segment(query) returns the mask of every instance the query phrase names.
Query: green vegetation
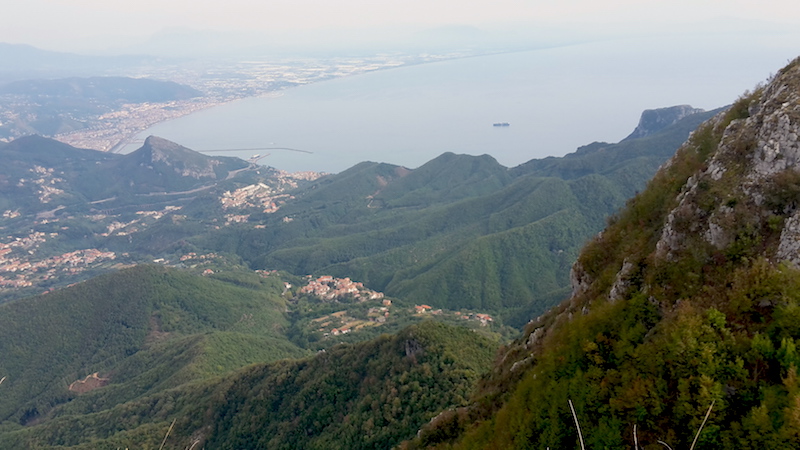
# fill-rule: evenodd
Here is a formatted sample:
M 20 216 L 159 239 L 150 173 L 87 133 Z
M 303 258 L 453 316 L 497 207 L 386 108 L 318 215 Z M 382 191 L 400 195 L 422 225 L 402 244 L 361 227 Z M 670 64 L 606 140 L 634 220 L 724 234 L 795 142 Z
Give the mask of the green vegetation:
M 780 172 L 761 187 L 767 195 L 752 194 L 745 182 L 753 167 L 753 136 L 765 120 L 762 115 L 748 119 L 750 112 L 775 107 L 796 107 L 779 96 L 796 91 L 800 78 L 797 69 L 780 73 L 773 85 L 737 100 L 724 116 L 701 127 L 675 157 L 582 252 L 576 267 L 577 289 L 570 300 L 527 326 L 522 338 L 505 348 L 500 363 L 483 379 L 471 405 L 440 417 L 404 446 L 464 449 L 491 448 L 539 449 L 577 447 L 578 437 L 568 402 L 573 401 L 587 448 L 630 448 L 659 449 L 664 441 L 674 448 L 690 448 L 711 404 L 713 408 L 694 449 L 798 448 L 800 439 L 797 341 L 800 337 L 800 269 L 774 259 L 785 220 L 796 212 L 796 176 Z M 714 236 L 703 232 L 710 222 L 718 226 Z
M 339 345 L 310 358 L 255 365 L 217 377 L 182 384 L 172 389 L 154 389 L 131 398 L 129 390 L 137 385 L 129 380 L 118 386 L 113 382 L 108 386 L 77 397 L 70 403 L 56 408 L 52 415 L 24 428 L 5 424 L 0 429 L 0 445 L 6 448 L 34 448 L 57 445 L 72 448 L 112 449 L 118 447 L 157 448 L 173 418 L 177 421 L 168 441 L 168 448 L 186 448 L 196 442 L 209 448 L 388 448 L 412 437 L 420 427 L 443 409 L 463 405 L 479 376 L 489 368 L 496 346 L 495 342 L 469 330 L 428 321 L 405 329 L 393 336 L 384 335 L 370 342 Z M 171 345 L 175 353 L 162 355 L 166 360 L 182 361 L 193 349 L 179 339 Z M 138 361 L 132 361 L 125 369 L 138 368 Z
M 243 372 L 235 382 L 230 383 L 213 406 L 212 430 L 206 445 L 213 448 L 293 448 L 345 449 L 388 448 L 414 435 L 419 427 L 445 408 L 465 404 L 468 393 L 480 374 L 487 370 L 495 349 L 493 343 L 468 330 L 432 322 L 424 322 L 392 336 L 384 335 L 373 341 L 351 346 L 337 346 L 309 360 L 270 366 L 257 366 Z
M 680 277 L 680 292 L 662 293 L 675 301 L 701 284 L 690 273 L 698 267 L 695 263 L 673 269 L 648 259 L 670 203 L 690 172 L 702 167 L 722 129 L 700 129 L 695 147 L 652 183 L 664 192 L 652 194 L 650 187 L 613 221 L 612 230 L 595 239 L 580 259 L 587 276 L 594 280 L 580 306 L 590 315 L 565 306 L 526 328 L 526 340 L 509 345 L 497 367 L 482 379 L 479 393 L 471 395 L 480 376 L 487 373 L 497 345 L 512 331 L 503 324 L 520 327 L 567 295 L 570 267 L 585 241 L 643 184 L 690 130 L 689 119 L 650 137 L 615 144 L 594 143 L 565 158 L 548 158 L 508 170 L 490 157 L 446 154 L 413 171 L 388 164 L 363 163 L 342 173 L 299 186 L 274 214 L 254 206 L 225 211 L 219 200 L 219 190 L 265 181 L 247 170 L 240 179 L 222 180 L 244 163 L 227 159 L 212 160 L 176 145 L 152 138 L 138 151 L 123 157 L 93 158 L 61 147 L 64 210 L 47 210 L 33 186 L 26 191 L 30 205 L 9 203 L 10 211 L 20 207 L 30 220 L 40 210 L 55 219 L 36 224 L 37 231 L 69 235 L 71 244 L 117 251 L 124 263 L 151 260 L 179 265 L 187 270 L 164 269 L 145 265 L 90 280 L 46 295 L 0 305 L 0 376 L 7 399 L 0 406 L 0 447 L 156 448 L 174 420 L 169 447 L 186 448 L 387 448 L 412 438 L 429 421 L 418 440 L 407 445 L 446 445 L 468 428 L 480 446 L 509 434 L 503 444 L 525 446 L 516 434 L 540 430 L 553 448 L 575 442 L 570 420 L 552 428 L 542 427 L 535 414 L 515 412 L 504 419 L 509 404 L 526 411 L 538 404 L 562 414 L 561 399 L 574 399 L 580 414 L 609 414 L 620 419 L 610 426 L 599 417 L 585 419 L 595 442 L 613 443 L 614 433 L 624 431 L 633 400 L 610 402 L 615 392 L 595 388 L 595 382 L 616 366 L 619 377 L 603 380 L 610 387 L 631 380 L 624 372 L 637 363 L 655 363 L 653 379 L 672 360 L 657 353 L 647 337 L 667 314 L 643 292 L 656 281 Z M 294 275 L 318 274 L 359 280 L 393 298 L 391 309 L 379 300 L 320 300 L 299 294 L 303 279 Z M 719 344 L 718 354 L 738 345 L 721 330 L 738 331 L 700 307 L 692 319 L 699 324 L 695 342 Z M 624 261 L 632 262 L 630 289 L 637 301 L 609 303 L 603 299 Z M 753 261 L 761 227 L 743 228 L 728 257 L 732 264 Z M 133 222 L 140 209 L 160 215 L 139 231 L 102 236 L 108 219 Z M 528 347 L 527 334 L 544 325 L 552 332 L 530 346 L 554 342 L 535 356 Z M 35 253 L 68 250 L 60 240 L 47 240 L 29 247 Z M 32 139 L 0 146 L 0 152 L 16 148 L 24 153 L 29 143 L 38 149 L 49 146 Z M 773 194 L 774 210 L 793 208 L 792 199 Z M 252 214 L 249 222 L 226 225 L 226 214 Z M 720 365 L 721 372 L 742 375 L 735 358 Z M 710 396 L 697 397 L 699 381 L 686 394 L 697 408 Z M 791 360 L 793 342 L 769 342 Z M 3 225 L 21 229 L 27 222 L 9 213 Z M 415 313 L 414 305 L 434 306 L 429 313 Z M 576 326 L 558 328 L 574 312 Z M 682 404 L 682 419 L 687 422 L 694 412 Z M 11 171 L 0 182 L 29 175 Z M 669 343 L 680 337 L 678 332 L 663 331 Z M 684 442 L 679 428 L 669 442 Z M 658 430 L 659 421 L 636 422 Z M 620 323 L 607 329 L 603 320 L 613 318 Z M 541 372 L 530 376 L 534 358 Z M 772 220 L 773 235 L 783 222 Z M 352 325 L 352 333 L 332 332 Z
M 565 157 L 532 161 L 512 169 L 505 169 L 489 156 L 443 155 L 412 171 L 387 164 L 362 163 L 340 174 L 325 177 L 292 193 L 296 198 L 282 207 L 279 213 L 261 218 L 266 228 L 258 230 L 227 229 L 189 240 L 193 245 L 213 251 L 239 254 L 252 268 L 285 270 L 297 274 L 328 274 L 356 279 L 392 297 L 448 309 L 475 308 L 499 316 L 507 324 L 520 327 L 530 318 L 553 306 L 568 286 L 569 270 L 580 248 L 591 235 L 601 230 L 607 217 L 624 204 L 624 199 L 643 187 L 659 165 L 670 156 L 698 122 L 712 113 L 693 115 L 654 135 L 615 144 L 593 144 Z
M 284 315 L 286 301 L 281 297 L 282 285 L 276 278 L 262 278 L 255 274 L 236 276 L 237 283 L 194 275 L 152 266 L 140 266 L 113 274 L 102 276 L 66 289 L 0 306 L 0 373 L 7 377 L 3 385 L 3 401 L 0 405 L 0 427 L 8 427 L 12 424 L 29 425 L 55 417 L 65 417 L 101 411 L 140 397 L 233 370 L 248 364 L 304 355 L 304 351 L 288 341 L 282 332 L 288 323 Z M 94 373 L 109 380 L 109 386 L 82 394 L 69 389 L 70 384 Z

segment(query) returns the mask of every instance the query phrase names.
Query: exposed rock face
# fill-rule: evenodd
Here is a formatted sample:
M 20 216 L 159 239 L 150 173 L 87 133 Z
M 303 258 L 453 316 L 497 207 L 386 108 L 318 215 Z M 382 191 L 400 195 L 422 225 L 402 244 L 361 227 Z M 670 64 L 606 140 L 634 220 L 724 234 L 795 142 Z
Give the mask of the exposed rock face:
M 654 134 L 688 116 L 696 113 L 705 112 L 702 109 L 694 108 L 689 105 L 680 105 L 671 107 L 648 110 L 643 111 L 638 124 L 634 131 L 627 137 L 624 140 L 639 138 L 645 137 Z
M 149 136 L 145 141 L 142 149 L 150 152 L 150 159 L 152 163 L 156 163 L 160 162 L 172 168 L 178 174 L 182 176 L 198 179 L 205 178 L 215 179 L 216 175 L 214 169 L 220 162 L 168 140 L 154 136 Z
M 627 292 L 630 285 L 630 281 L 629 278 L 634 269 L 634 265 L 626 259 L 624 262 L 622 267 L 617 274 L 615 281 L 608 295 L 609 302 L 613 302 L 622 299 Z
M 540 412 L 553 397 L 549 392 L 568 392 L 579 383 L 586 383 L 586 403 L 595 407 L 608 399 L 610 405 L 622 398 L 610 395 L 599 401 L 599 392 L 633 392 L 644 378 L 640 359 L 613 363 L 602 348 L 623 348 L 608 343 L 634 328 L 619 325 L 621 317 L 637 317 L 635 327 L 641 327 L 629 355 L 657 354 L 652 386 L 663 386 L 664 406 L 686 392 L 683 387 L 702 378 L 716 384 L 717 392 L 730 403 L 725 424 L 744 423 L 766 408 L 759 395 L 767 385 L 783 389 L 783 375 L 766 375 L 761 367 L 746 369 L 751 398 L 737 382 L 725 381 L 724 368 L 711 375 L 697 373 L 698 356 L 709 349 L 709 361 L 736 360 L 739 368 L 746 352 L 761 352 L 750 338 L 767 330 L 783 330 L 764 349 L 762 355 L 775 355 L 796 337 L 796 320 L 782 312 L 796 309 L 796 273 L 777 267 L 784 262 L 800 267 L 800 57 L 785 67 L 765 88 L 759 88 L 701 126 L 669 162 L 665 163 L 647 189 L 629 203 L 629 207 L 609 222 L 610 226 L 585 248 L 571 272 L 572 298 L 528 324 L 522 337 L 506 348 L 499 368 L 492 371 L 493 382 L 509 393 L 517 380 L 539 380 L 512 394 L 507 408 L 493 417 L 503 417 L 502 426 L 486 425 L 485 434 L 521 436 L 543 449 L 548 444 L 549 421 L 559 422 L 558 416 Z M 673 422 L 672 429 L 682 426 L 689 416 L 659 408 L 653 410 L 653 417 Z M 719 330 L 700 345 L 695 325 L 702 323 Z M 512 433 L 511 411 L 531 412 Z M 715 342 L 728 339 L 731 343 L 726 357 Z M 624 367 L 632 377 L 614 380 L 606 374 L 622 373 Z M 652 310 L 652 322 L 638 321 L 643 310 Z M 510 446 L 499 439 L 480 443 L 501 448 Z M 776 402 L 775 415 L 790 411 Z M 599 375 L 587 376 L 590 365 Z M 538 438 L 531 430 L 544 430 Z M 575 446 L 573 440 L 558 447 Z M 572 360 L 565 350 L 575 351 Z M 494 380 L 505 376 L 506 384 Z M 775 358 L 768 364 L 781 365 Z M 693 345 L 698 351 L 685 351 Z
M 743 225 L 755 230 L 762 229 L 767 221 L 785 218 L 779 246 L 771 251 L 775 259 L 800 263 L 800 219 L 797 215 L 798 199 L 792 197 L 781 184 L 794 183 L 793 179 L 800 176 L 800 65 L 796 64 L 788 67 L 760 92 L 754 95 L 747 111 L 748 117 L 731 121 L 722 132 L 722 137 L 705 170 L 693 176 L 687 181 L 678 197 L 678 205 L 670 212 L 657 245 L 657 255 L 672 261 L 679 252 L 687 247 L 690 236 L 697 235 L 717 249 L 722 250 L 741 237 Z M 720 127 L 722 112 L 711 126 Z M 781 198 L 776 199 L 775 192 L 781 192 Z
M 572 289 L 571 297 L 574 298 L 581 296 L 589 287 L 592 281 L 590 276 L 586 272 L 579 262 L 576 262 L 572 267 L 570 273 L 570 281 Z
M 790 217 L 786 222 L 782 231 L 778 249 L 775 257 L 777 260 L 786 261 L 795 266 L 800 267 L 800 210 Z

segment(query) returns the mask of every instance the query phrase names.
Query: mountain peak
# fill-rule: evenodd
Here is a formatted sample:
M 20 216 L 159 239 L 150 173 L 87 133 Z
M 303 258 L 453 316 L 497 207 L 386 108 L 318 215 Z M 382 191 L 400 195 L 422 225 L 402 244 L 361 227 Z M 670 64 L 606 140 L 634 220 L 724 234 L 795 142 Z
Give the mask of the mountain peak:
M 649 109 L 642 112 L 638 125 L 632 133 L 623 140 L 645 137 L 656 133 L 686 117 L 693 114 L 704 112 L 704 109 L 695 108 L 689 105 L 678 105 L 676 106 L 654 109 Z
M 143 146 L 130 155 L 135 158 L 141 163 L 153 165 L 163 164 L 171 168 L 177 175 L 199 179 L 205 178 L 216 179 L 215 167 L 220 164 L 220 161 L 163 138 L 155 136 L 150 136 L 145 139 Z

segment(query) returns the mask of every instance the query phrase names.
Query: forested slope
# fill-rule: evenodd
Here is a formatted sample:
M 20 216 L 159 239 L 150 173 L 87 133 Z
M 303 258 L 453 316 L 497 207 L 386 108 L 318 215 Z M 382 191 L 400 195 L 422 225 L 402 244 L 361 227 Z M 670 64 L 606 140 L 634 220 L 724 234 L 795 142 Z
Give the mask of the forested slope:
M 440 416 L 406 447 L 470 448 L 577 448 L 580 437 L 568 402 L 572 401 L 587 448 L 665 448 L 727 449 L 762 448 L 797 448 L 800 444 L 798 357 L 800 294 L 799 198 L 800 162 L 800 60 L 794 60 L 763 87 L 739 99 L 730 109 L 701 126 L 641 194 L 637 195 L 583 251 L 573 269 L 573 292 L 570 299 L 527 326 L 522 338 L 505 348 L 500 361 L 484 379 L 472 406 Z
M 80 415 L 104 410 L 139 397 L 179 386 L 188 382 L 227 372 L 251 363 L 306 355 L 304 351 L 288 341 L 282 333 L 287 324 L 281 283 L 275 279 L 239 275 L 225 280 L 203 277 L 153 266 L 138 267 L 99 277 L 66 289 L 0 306 L 0 372 L 5 379 L 2 385 L 4 401 L 0 405 L 0 427 L 5 430 L 46 421 L 52 417 Z

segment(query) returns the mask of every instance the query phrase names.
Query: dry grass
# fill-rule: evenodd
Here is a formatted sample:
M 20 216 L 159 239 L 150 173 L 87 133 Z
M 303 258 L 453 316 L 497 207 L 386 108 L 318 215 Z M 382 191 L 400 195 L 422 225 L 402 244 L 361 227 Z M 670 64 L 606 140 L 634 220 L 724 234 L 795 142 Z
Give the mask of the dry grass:
M 177 419 L 173 419 L 173 420 L 159 448 L 159 450 L 163 450 L 165 444 L 168 437 L 172 430 Z
M 705 425 L 707 422 L 716 401 L 712 401 L 697 432 L 689 450 L 693 450 Z M 571 398 L 568 402 L 575 424 L 578 434 L 580 446 L 582 450 L 585 450 L 585 447 L 579 422 Z M 639 447 L 637 431 L 637 425 L 634 423 L 633 431 L 635 450 L 639 450 Z M 656 442 L 671 450 L 672 449 L 666 442 L 659 440 Z

